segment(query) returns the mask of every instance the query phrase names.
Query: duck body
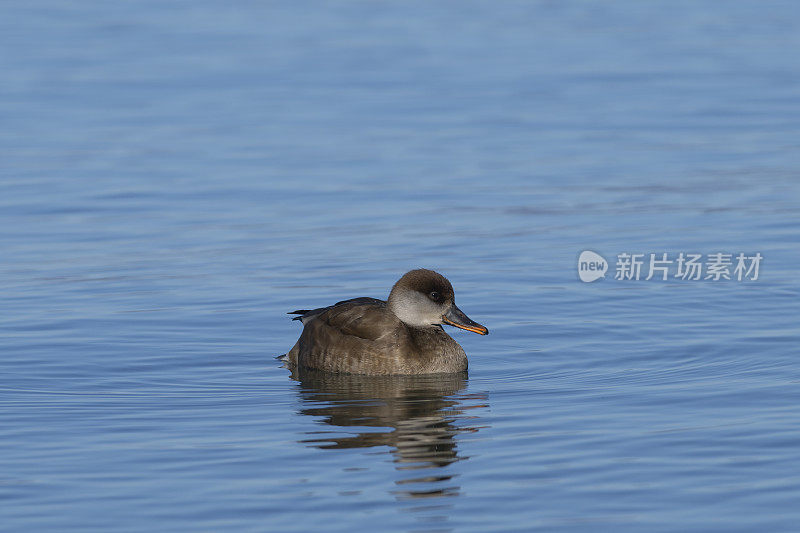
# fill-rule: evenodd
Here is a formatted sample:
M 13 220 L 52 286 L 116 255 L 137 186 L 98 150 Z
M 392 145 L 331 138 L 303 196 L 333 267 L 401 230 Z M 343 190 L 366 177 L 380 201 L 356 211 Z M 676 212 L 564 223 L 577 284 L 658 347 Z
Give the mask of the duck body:
M 482 334 L 488 334 L 486 328 L 472 321 L 455 306 L 453 290 L 448 280 L 434 271 L 419 269 L 408 273 L 395 284 L 387 301 L 373 298 L 358 298 L 342 301 L 328 307 L 293 312 L 304 325 L 300 338 L 284 359 L 295 368 L 309 368 L 326 371 L 370 375 L 452 373 L 466 371 L 468 364 L 466 355 L 462 347 L 444 331 L 441 324 L 445 323 Z

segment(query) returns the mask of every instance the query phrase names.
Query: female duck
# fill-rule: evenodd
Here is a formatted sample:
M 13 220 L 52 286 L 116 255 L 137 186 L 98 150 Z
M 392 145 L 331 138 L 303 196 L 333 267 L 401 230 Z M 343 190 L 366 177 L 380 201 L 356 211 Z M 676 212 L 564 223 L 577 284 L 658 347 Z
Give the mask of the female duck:
M 463 348 L 442 329 L 442 323 L 484 335 L 488 334 L 487 328 L 471 320 L 455 305 L 452 285 L 445 277 L 431 270 L 417 269 L 406 273 L 393 287 L 387 301 L 365 297 L 346 300 L 325 308 L 292 311 L 304 325 L 300 338 L 284 358 L 291 365 L 302 368 L 370 375 L 448 373 L 467 370 L 467 359 Z

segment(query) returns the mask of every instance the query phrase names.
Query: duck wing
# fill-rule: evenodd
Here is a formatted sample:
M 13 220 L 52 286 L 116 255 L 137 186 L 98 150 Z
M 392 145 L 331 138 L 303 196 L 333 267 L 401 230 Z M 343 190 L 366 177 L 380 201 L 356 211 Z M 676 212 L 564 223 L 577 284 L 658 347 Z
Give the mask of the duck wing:
M 292 320 L 300 320 L 304 323 L 306 323 L 307 319 L 313 317 L 338 306 L 350 304 L 386 304 L 383 300 L 367 297 L 360 297 L 341 301 L 330 306 L 322 307 L 310 310 L 304 309 L 293 311 L 286 313 L 292 315 L 299 315 L 292 318 Z
M 393 328 L 386 325 L 394 326 L 396 319 L 388 311 L 386 301 L 367 297 L 361 297 L 348 300 L 341 301 L 331 306 L 310 310 L 299 310 L 289 313 L 301 315 L 293 319 L 300 319 L 303 324 L 307 324 L 313 320 L 334 329 L 340 334 L 353 336 L 369 340 L 375 340 L 381 337 Z

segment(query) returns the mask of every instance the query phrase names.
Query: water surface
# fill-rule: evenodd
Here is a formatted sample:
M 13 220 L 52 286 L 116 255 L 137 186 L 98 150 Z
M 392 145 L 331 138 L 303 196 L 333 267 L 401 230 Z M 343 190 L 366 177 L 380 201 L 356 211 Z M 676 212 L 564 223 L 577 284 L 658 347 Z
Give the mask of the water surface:
M 580 2 L 341 3 L 221 5 L 209 2 L 41 2 L 5 2 L 0 11 L 0 120 L 0 529 L 11 531 L 288 531 L 373 529 L 411 531 L 794 531 L 800 519 L 800 364 L 797 359 L 800 111 L 800 11 L 792 4 L 685 2 L 597 5 Z M 454 283 L 460 308 L 492 331 L 488 338 L 452 330 L 471 358 L 466 375 L 395 378 L 293 374 L 273 358 L 291 348 L 300 329 L 285 313 L 357 296 L 385 297 L 400 274 L 419 266 L 437 269 Z M 619 253 L 757 253 L 764 256 L 758 281 L 613 280 L 580 283 L 575 267 L 579 252 L 588 248 L 613 261 Z

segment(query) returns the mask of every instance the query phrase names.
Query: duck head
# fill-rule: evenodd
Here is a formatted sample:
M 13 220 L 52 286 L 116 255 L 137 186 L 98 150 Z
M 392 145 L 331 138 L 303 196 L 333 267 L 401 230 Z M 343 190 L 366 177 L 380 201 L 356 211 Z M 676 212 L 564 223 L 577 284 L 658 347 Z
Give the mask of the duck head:
M 454 291 L 450 282 L 443 276 L 435 271 L 424 269 L 417 269 L 408 272 L 395 283 L 388 298 L 388 307 L 401 321 L 410 326 L 417 327 L 427 327 L 444 324 L 450 325 L 483 335 L 488 335 L 488 329 L 472 320 L 456 306 L 454 299 Z

